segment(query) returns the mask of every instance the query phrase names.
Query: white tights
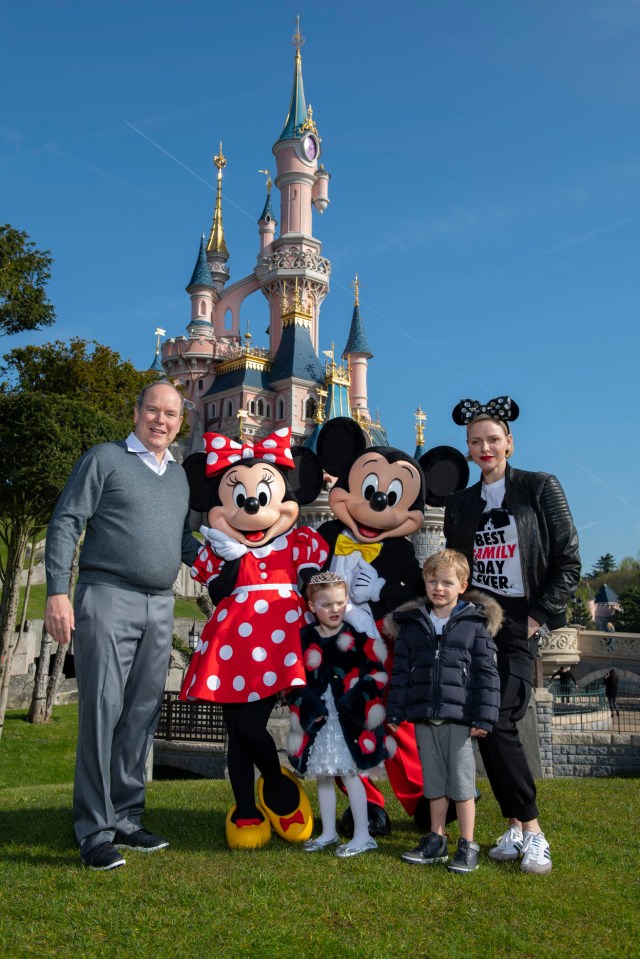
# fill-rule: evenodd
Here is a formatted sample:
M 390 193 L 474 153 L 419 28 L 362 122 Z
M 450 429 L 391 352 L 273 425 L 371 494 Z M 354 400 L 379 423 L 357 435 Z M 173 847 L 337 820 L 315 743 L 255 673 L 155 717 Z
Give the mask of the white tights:
M 348 795 L 354 823 L 354 835 L 348 846 L 358 847 L 371 838 L 368 829 L 368 817 L 366 793 L 363 783 L 356 774 L 348 774 L 341 777 Z M 318 839 L 325 841 L 336 837 L 336 793 L 334 777 L 326 777 L 318 777 L 317 784 L 318 799 L 323 829 Z

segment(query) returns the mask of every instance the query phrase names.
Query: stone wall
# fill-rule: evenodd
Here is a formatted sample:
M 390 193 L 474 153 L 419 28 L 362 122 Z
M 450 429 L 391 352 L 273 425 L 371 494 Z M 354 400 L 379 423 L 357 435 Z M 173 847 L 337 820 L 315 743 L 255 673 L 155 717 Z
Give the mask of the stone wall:
M 554 776 L 559 777 L 580 777 L 635 776 L 640 775 L 640 734 L 618 734 L 601 731 L 581 733 L 573 732 L 553 732 L 553 754 Z

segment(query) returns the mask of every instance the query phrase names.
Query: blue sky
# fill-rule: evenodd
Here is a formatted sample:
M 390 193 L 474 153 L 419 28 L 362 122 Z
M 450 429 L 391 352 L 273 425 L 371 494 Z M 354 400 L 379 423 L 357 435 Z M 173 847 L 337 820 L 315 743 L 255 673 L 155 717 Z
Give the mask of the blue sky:
M 361 310 L 374 357 L 370 364 L 369 395 L 395 445 L 414 449 L 413 412 L 419 402 L 428 415 L 427 444 L 463 445 L 463 433 L 450 419 L 451 408 L 463 397 L 485 399 L 508 392 L 521 406 L 513 465 L 556 473 L 565 487 L 580 533 L 585 568 L 607 551 L 619 559 L 640 551 L 640 445 L 637 439 L 640 187 L 640 0 L 462 0 L 384 3 L 379 0 L 206 3 L 187 0 L 26 0 L 0 3 L 0 219 L 26 231 L 56 258 L 50 292 L 59 316 L 55 327 L 27 339 L 38 343 L 80 335 L 106 343 L 142 368 L 153 361 L 155 326 L 181 336 L 189 319 L 189 300 L 185 292 L 202 234 L 210 228 L 214 197 L 213 156 L 221 139 L 226 156 L 224 220 L 232 280 L 251 272 L 258 250 L 257 225 L 264 199 L 263 167 L 275 169 L 271 148 L 286 118 L 293 70 L 292 17 L 301 14 L 305 92 L 323 138 L 324 162 L 331 175 L 331 207 L 313 226 L 333 267 L 331 291 L 321 311 L 321 347 L 344 348 L 351 312 L 353 274 L 361 276 Z M 255 345 L 265 345 L 266 310 L 255 296 L 249 315 Z M 28 338 L 2 338 L 2 353 Z

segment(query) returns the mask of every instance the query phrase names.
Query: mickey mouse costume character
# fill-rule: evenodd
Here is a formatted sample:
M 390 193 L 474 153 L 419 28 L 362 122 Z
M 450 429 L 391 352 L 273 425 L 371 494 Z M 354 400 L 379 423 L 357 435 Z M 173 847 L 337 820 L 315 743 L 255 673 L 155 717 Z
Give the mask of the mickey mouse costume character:
M 328 556 L 328 546 L 320 535 L 308 527 L 294 528 L 301 503 L 313 502 L 321 488 L 322 472 L 314 454 L 305 449 L 290 450 L 291 430 L 285 427 L 254 444 L 246 439 L 242 444 L 216 433 L 204 433 L 205 452 L 192 455 L 184 463 L 190 486 L 192 508 L 207 513 L 209 526 L 200 527 L 206 542 L 192 568 L 191 577 L 207 585 L 216 607 L 205 628 L 186 674 L 179 699 L 220 702 L 228 734 L 228 770 L 235 801 L 226 818 L 226 839 L 231 848 L 255 848 L 269 841 L 272 828 L 287 841 L 305 841 L 311 834 L 313 822 L 309 801 L 293 775 L 280 765 L 276 746 L 266 726 L 278 694 L 306 682 L 301 654 L 300 627 L 307 609 L 298 586 L 321 568 Z M 258 804 L 254 792 L 254 764 L 262 774 L 258 784 Z
M 504 611 L 504 622 L 496 637 L 501 698 L 499 718 L 491 736 L 479 741 L 480 752 L 494 794 L 509 825 L 505 833 L 487 855 L 497 861 L 521 859 L 520 868 L 527 873 L 546 874 L 553 868 L 549 846 L 539 826 L 535 782 L 518 732 L 517 721 L 525 715 L 532 688 L 534 659 L 543 634 L 566 623 L 567 603 L 574 594 L 580 577 L 578 538 L 563 489 L 554 475 L 511 468 L 508 461 L 513 451 L 513 438 L 509 425 L 520 415 L 518 405 L 506 395 L 483 404 L 471 399 L 462 400 L 452 411 L 453 422 L 466 427 L 469 458 L 481 468 L 481 481 L 454 494 L 446 504 L 444 532 L 449 546 L 466 554 L 472 568 L 472 584 L 496 600 Z
M 424 595 L 422 572 L 409 537 L 423 526 L 425 503 L 441 506 L 450 492 L 466 485 L 469 473 L 465 458 L 453 448 L 441 447 L 425 454 L 419 462 L 403 451 L 390 447 L 367 447 L 366 433 L 351 418 L 334 418 L 324 425 L 318 437 L 317 452 L 324 469 L 337 479 L 329 494 L 329 504 L 336 518 L 321 524 L 318 530 L 330 546 L 326 567 L 343 576 L 349 585 L 349 596 L 355 608 L 350 615 L 355 616 L 358 608 L 369 611 L 380 636 L 384 617 L 404 603 Z M 398 746 L 396 754 L 385 763 L 388 777 L 395 794 L 409 815 L 417 817 L 421 826 L 428 825 L 429 804 L 423 797 L 423 778 L 412 724 L 402 723 L 395 735 Z M 379 835 L 389 834 L 391 826 L 384 805 L 384 796 L 368 778 L 366 784 L 371 831 Z M 348 834 L 351 827 L 349 810 L 341 823 L 342 831 Z M 366 630 L 365 625 L 352 618 L 356 628 Z M 391 671 L 391 654 L 386 668 Z

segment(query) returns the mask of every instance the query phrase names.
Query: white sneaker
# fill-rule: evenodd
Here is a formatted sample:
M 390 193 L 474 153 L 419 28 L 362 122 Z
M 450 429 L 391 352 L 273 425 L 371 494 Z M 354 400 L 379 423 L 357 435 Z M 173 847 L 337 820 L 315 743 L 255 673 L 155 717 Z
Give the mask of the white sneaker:
M 522 853 L 523 847 L 523 834 L 519 825 L 513 824 L 507 830 L 497 841 L 496 845 L 488 851 L 488 857 L 496 861 L 512 861 L 518 859 Z
M 528 831 L 524 833 L 522 849 L 523 856 L 520 868 L 522 872 L 538 874 L 545 874 L 551 871 L 552 865 L 549 845 L 543 833 L 534 833 Z

